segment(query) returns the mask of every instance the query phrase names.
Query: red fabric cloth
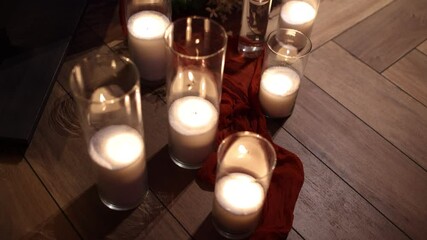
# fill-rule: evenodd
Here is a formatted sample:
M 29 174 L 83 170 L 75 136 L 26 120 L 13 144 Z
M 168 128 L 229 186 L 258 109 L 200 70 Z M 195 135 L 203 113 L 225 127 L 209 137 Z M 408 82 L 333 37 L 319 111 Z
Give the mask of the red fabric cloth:
M 218 144 L 230 134 L 240 131 L 251 131 L 259 134 L 273 143 L 268 131 L 265 118 L 260 107 L 258 100 L 258 93 L 261 74 L 262 62 L 262 57 L 255 59 L 248 59 L 241 56 L 237 51 L 237 39 L 230 37 L 227 51 L 222 90 L 222 97 L 220 107 L 220 112 L 219 127 L 217 137 Z M 285 239 L 291 229 L 293 220 L 293 213 L 296 202 L 303 183 L 304 177 L 303 166 L 300 160 L 296 155 L 281 147 L 273 144 L 277 155 L 277 160 L 276 167 L 273 173 L 262 215 L 259 225 L 250 238 L 254 240 L 259 239 Z M 207 185 L 213 188 L 215 181 L 217 158 L 216 152 L 213 152 L 207 159 L 202 167 L 198 172 L 198 180 Z

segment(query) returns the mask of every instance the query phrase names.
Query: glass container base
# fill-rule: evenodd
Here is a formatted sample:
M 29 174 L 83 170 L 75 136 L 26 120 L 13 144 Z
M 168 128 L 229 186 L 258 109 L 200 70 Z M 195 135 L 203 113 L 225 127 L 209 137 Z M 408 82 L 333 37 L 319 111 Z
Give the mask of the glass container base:
M 103 198 L 101 194 L 99 194 L 99 197 L 101 201 L 104 205 L 110 209 L 118 211 L 126 211 L 134 209 L 138 207 L 143 201 L 148 194 L 148 190 L 146 193 L 145 192 L 139 201 L 138 201 L 134 204 L 125 206 L 121 205 L 118 205 L 109 201 L 104 198 Z
M 259 56 L 260 56 L 264 49 L 263 44 L 255 44 L 247 43 L 244 41 L 239 41 L 238 45 L 238 49 L 239 53 L 248 58 L 255 58 Z
M 214 219 L 212 219 L 212 224 L 213 222 L 214 227 L 219 234 L 224 237 L 228 239 L 245 239 L 249 237 L 252 233 L 252 232 L 243 233 L 239 234 L 230 233 L 222 230 L 216 223 Z
M 203 162 L 195 164 L 190 164 L 186 162 L 184 162 L 180 160 L 176 157 L 174 155 L 170 149 L 169 150 L 169 154 L 173 162 L 178 166 L 185 169 L 198 169 L 202 167 Z

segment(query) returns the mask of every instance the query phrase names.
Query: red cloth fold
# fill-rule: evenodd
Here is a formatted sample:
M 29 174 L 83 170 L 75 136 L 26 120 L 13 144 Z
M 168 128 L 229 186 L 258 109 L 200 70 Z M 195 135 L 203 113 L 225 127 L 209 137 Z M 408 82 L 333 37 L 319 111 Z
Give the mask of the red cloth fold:
M 262 64 L 262 57 L 255 59 L 248 59 L 241 56 L 237 51 L 237 38 L 230 38 L 228 44 L 222 90 L 222 95 L 220 107 L 220 115 L 217 139 L 218 144 L 230 134 L 240 131 L 249 131 L 256 132 L 270 141 L 273 145 L 276 151 L 277 159 L 276 167 L 273 173 L 262 215 L 259 225 L 250 238 L 254 240 L 259 239 L 285 239 L 291 229 L 293 220 L 293 213 L 296 202 L 304 180 L 304 173 L 302 164 L 299 158 L 294 154 L 273 143 L 268 131 L 265 118 L 260 107 L 258 99 L 258 95 Z M 217 155 L 214 151 L 207 159 L 202 167 L 198 172 L 198 180 L 207 185 L 213 187 L 215 183 L 216 168 L 217 162 Z

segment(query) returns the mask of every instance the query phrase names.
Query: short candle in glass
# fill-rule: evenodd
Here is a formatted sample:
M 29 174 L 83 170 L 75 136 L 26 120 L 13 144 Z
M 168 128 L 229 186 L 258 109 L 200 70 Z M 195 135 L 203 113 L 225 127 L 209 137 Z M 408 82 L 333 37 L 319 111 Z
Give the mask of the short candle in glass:
M 238 239 L 248 237 L 256 228 L 260 219 L 265 198 L 276 161 L 276 155 L 273 147 L 268 141 L 255 133 L 247 132 L 239 132 L 228 137 L 222 142 L 218 149 L 218 163 L 212 214 L 214 226 L 220 234 L 228 238 Z
M 222 26 L 208 18 L 196 17 L 181 18 L 170 25 L 165 33 L 165 39 L 168 49 L 167 91 L 169 131 L 169 153 L 174 163 L 181 167 L 191 169 L 199 168 L 211 152 L 215 150 L 217 126 L 219 115 L 219 103 L 221 95 L 221 89 L 227 39 L 226 33 Z
M 79 111 L 81 128 L 86 141 L 89 155 L 95 164 L 95 168 L 97 172 L 97 187 L 101 201 L 108 207 L 115 210 L 128 210 L 136 207 L 143 201 L 148 189 L 145 150 L 142 129 L 142 115 L 138 71 L 135 65 L 129 59 L 111 54 L 94 54 L 78 62 L 72 70 L 70 78 L 70 86 Z
M 168 17 L 161 13 L 156 11 L 147 11 L 141 11 L 134 14 L 128 19 L 128 45 L 131 56 L 138 68 L 143 84 L 152 85 L 157 85 L 164 82 L 166 73 L 166 59 L 165 46 L 163 38 L 165 30 L 170 23 Z
M 285 28 L 294 29 L 300 31 L 309 37 L 311 33 L 314 21 L 316 17 L 318 8 L 321 0 L 288 0 L 283 3 L 280 11 L 279 24 L 279 28 Z
M 300 78 L 297 72 L 288 67 L 276 66 L 267 69 L 263 72 L 260 85 L 259 95 L 259 99 L 264 111 L 266 115 L 274 117 L 285 117 L 290 115 L 293 109 L 297 95 L 300 83 Z
M 311 47 L 311 42 L 305 35 L 298 31 L 291 29 L 279 29 L 270 33 L 267 43 L 267 47 L 265 53 L 259 91 L 259 98 L 260 104 L 265 115 L 272 118 L 284 118 L 289 117 L 292 113 L 296 100 L 301 80 Z

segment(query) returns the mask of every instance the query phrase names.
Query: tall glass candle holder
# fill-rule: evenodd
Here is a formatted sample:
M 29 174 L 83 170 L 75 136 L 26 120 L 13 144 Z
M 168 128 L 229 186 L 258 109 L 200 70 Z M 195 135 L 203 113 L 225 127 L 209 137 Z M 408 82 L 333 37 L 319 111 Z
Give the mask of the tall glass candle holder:
M 168 47 L 167 95 L 169 130 L 169 152 L 172 159 L 178 166 L 191 169 L 199 168 L 207 156 L 214 150 L 219 114 L 219 107 L 227 41 L 227 34 L 221 25 L 207 18 L 197 17 L 189 17 L 176 20 L 170 25 L 165 33 L 165 40 Z
M 129 59 L 109 54 L 98 54 L 83 59 L 73 67 L 70 78 L 70 86 L 80 114 L 80 125 L 87 144 L 87 150 L 96 167 L 98 176 L 97 187 L 101 201 L 108 207 L 115 210 L 128 210 L 136 207 L 143 201 L 148 189 L 144 139 L 138 69 Z
M 290 116 L 293 110 L 297 96 L 301 80 L 312 46 L 310 39 L 300 32 L 292 29 L 278 29 L 270 34 L 267 40 L 267 45 L 265 53 L 259 91 L 259 99 L 262 109 L 267 117 L 276 118 L 285 118 Z
M 165 82 L 166 68 L 166 50 L 163 38 L 166 29 L 170 23 L 171 15 L 171 4 L 170 0 L 128 0 L 126 4 L 127 28 L 128 32 L 128 45 L 131 58 L 137 66 L 140 74 L 142 84 L 148 86 L 159 86 Z
M 286 28 L 298 30 L 304 34 L 308 37 L 310 37 L 312 30 L 314 21 L 317 15 L 318 9 L 320 4 L 320 0 L 284 0 L 280 11 L 279 24 L 279 28 Z
M 261 215 L 262 209 L 271 178 L 276 162 L 276 154 L 272 145 L 265 139 L 257 134 L 250 132 L 239 132 L 229 136 L 223 140 L 218 149 L 218 162 L 212 214 L 214 225 L 218 232 L 225 237 L 235 239 L 247 238 L 256 228 Z
M 243 0 L 243 5 L 241 21 L 241 25 L 238 44 L 238 51 L 246 57 L 253 58 L 259 56 L 264 48 L 265 36 L 267 28 L 272 1 L 273 0 Z

